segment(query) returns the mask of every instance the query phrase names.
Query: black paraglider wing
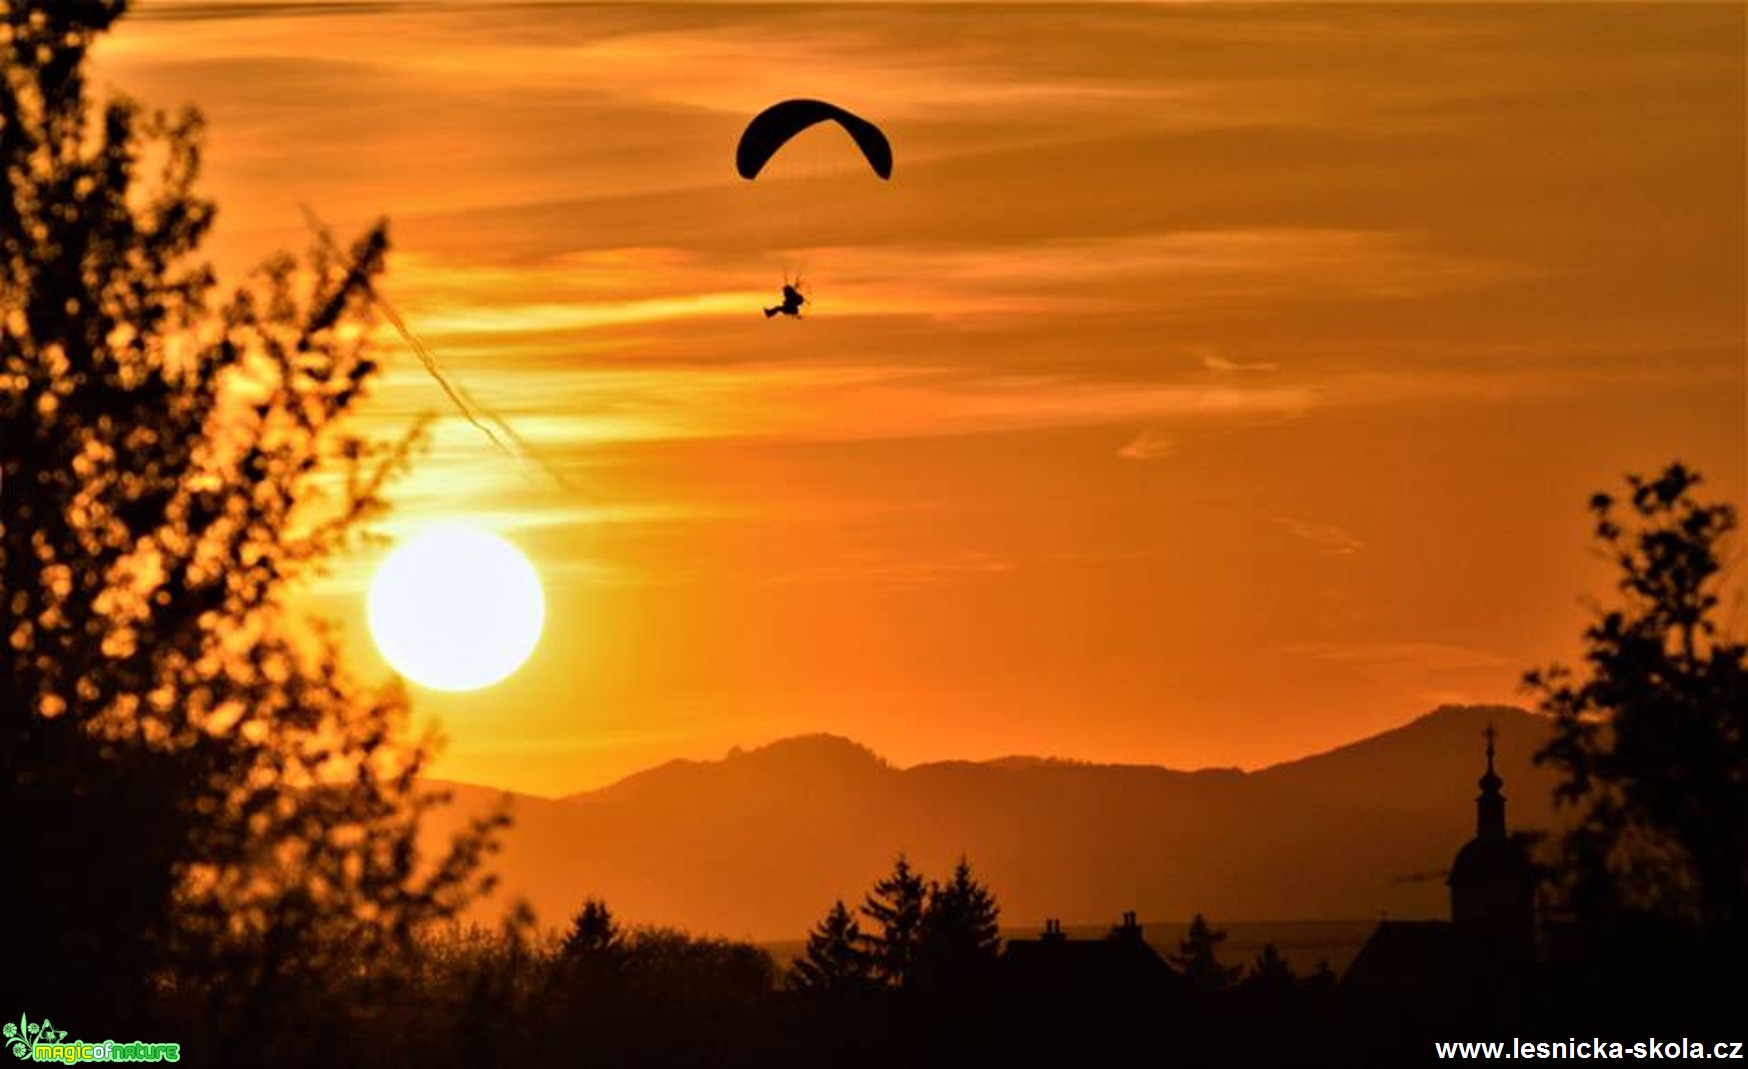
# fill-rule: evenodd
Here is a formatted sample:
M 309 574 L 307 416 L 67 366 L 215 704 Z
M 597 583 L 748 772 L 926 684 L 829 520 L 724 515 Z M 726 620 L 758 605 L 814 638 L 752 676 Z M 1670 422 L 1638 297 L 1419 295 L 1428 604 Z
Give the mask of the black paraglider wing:
M 787 142 L 802 131 L 822 122 L 835 122 L 850 135 L 875 173 L 882 179 L 890 179 L 893 165 L 891 145 L 884 133 L 871 122 L 828 102 L 809 99 L 791 99 L 771 106 L 755 116 L 743 132 L 736 151 L 736 168 L 742 178 L 752 180 Z

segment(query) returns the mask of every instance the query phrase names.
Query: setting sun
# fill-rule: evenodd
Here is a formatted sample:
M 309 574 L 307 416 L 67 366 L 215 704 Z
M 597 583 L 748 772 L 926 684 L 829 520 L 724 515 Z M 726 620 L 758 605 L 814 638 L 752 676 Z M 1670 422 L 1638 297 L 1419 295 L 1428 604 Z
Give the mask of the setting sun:
M 395 669 L 417 684 L 436 690 L 463 691 L 486 687 L 507 677 L 527 659 L 540 638 L 546 608 L 542 588 L 534 567 L 514 546 L 497 536 L 464 526 L 431 529 L 398 546 L 379 567 L 370 588 L 368 606 L 369 630 L 383 655 Z

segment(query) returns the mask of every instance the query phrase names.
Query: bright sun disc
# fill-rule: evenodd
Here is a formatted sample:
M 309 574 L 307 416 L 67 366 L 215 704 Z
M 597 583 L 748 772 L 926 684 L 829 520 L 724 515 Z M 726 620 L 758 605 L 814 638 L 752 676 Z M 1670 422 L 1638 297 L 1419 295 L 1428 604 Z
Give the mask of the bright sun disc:
M 485 687 L 506 678 L 528 658 L 540 638 L 545 610 L 542 587 L 534 567 L 514 546 L 497 536 L 466 527 L 444 527 L 427 531 L 398 546 L 377 569 L 367 598 L 370 633 L 387 661 L 406 678 L 433 690 L 462 691 Z

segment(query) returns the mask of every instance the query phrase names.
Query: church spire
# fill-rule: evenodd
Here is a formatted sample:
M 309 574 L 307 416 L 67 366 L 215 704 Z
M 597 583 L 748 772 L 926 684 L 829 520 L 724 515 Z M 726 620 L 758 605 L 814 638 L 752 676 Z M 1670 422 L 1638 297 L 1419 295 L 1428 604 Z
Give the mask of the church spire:
M 1485 773 L 1478 782 L 1481 792 L 1477 799 L 1477 838 L 1483 840 L 1502 840 L 1506 838 L 1505 811 L 1505 798 L 1502 792 L 1503 781 L 1494 768 L 1496 730 L 1490 721 L 1485 732 L 1487 742 L 1486 749 L 1487 765 Z

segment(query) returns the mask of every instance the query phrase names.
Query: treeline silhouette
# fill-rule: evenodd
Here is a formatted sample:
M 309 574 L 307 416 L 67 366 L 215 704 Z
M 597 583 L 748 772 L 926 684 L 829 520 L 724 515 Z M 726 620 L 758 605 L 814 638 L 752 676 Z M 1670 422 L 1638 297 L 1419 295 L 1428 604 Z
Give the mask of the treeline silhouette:
M 1246 966 L 1219 961 L 1222 933 L 1198 915 L 1168 962 L 1144 947 L 1156 967 L 1145 973 L 1123 968 L 1121 955 L 1101 957 L 1067 976 L 1068 988 L 1013 967 L 997 927 L 998 901 L 963 859 L 945 883 L 928 881 L 901 856 L 856 909 L 834 902 L 797 958 L 780 971 L 767 951 L 747 943 L 694 936 L 668 928 L 623 928 L 601 900 L 585 900 L 566 931 L 541 933 L 527 914 L 515 915 L 497 930 L 457 926 L 427 934 L 400 983 L 381 985 L 367 967 L 325 994 L 336 1012 L 320 1030 L 276 1038 L 281 1048 L 251 1053 L 293 1062 L 340 1050 L 352 1064 L 523 1064 L 537 1058 L 577 1058 L 604 1065 L 848 1065 L 1030 1062 L 1037 1057 L 1114 1056 L 1138 1043 L 1171 1043 L 1181 1053 L 1202 1049 L 1202 1040 L 1171 1039 L 1163 1030 L 1175 1021 L 1205 1037 L 1207 1050 L 1282 1051 L 1335 1020 L 1337 981 L 1327 967 L 1300 978 L 1271 945 Z M 1130 917 L 1102 940 L 1076 941 L 1093 949 L 1120 948 L 1141 935 Z M 1245 1035 L 1243 1021 L 1269 1021 L 1268 1031 Z
M 1541 758 L 1560 770 L 1575 829 L 1546 845 L 1542 952 L 1490 1000 L 1453 995 L 1389 1009 L 1349 996 L 1327 969 L 1299 978 L 1271 948 L 1247 964 L 1220 960 L 1221 933 L 1200 917 L 1172 955 L 1155 955 L 1132 914 L 1101 939 L 1002 940 L 998 900 L 964 861 L 939 882 L 899 859 L 856 906 L 828 903 L 799 960 L 783 971 L 758 947 L 663 928 L 621 929 L 604 903 L 584 903 L 567 933 L 542 933 L 524 910 L 493 932 L 458 927 L 454 918 L 488 889 L 499 814 L 464 830 L 438 857 L 420 856 L 416 832 L 436 800 L 419 785 L 432 741 L 409 734 L 405 695 L 361 689 L 345 672 L 327 635 L 287 610 L 296 587 L 365 537 L 420 440 L 367 441 L 347 422 L 379 374 L 368 328 L 389 239 L 379 225 L 340 256 L 324 236 L 307 259 L 274 258 L 227 295 L 196 256 L 216 209 L 198 195 L 201 120 L 95 98 L 86 77 L 89 47 L 125 13 L 125 0 L 0 0 L 0 769 L 0 848 L 7 858 L 0 1019 L 49 1016 L 76 1037 L 174 1039 L 196 1065 L 493 1065 L 547 1058 L 598 1065 L 1098 1064 L 1152 1048 L 1198 1065 L 1280 1057 L 1394 1064 L 1425 1057 L 1423 1040 L 1654 1028 L 1726 1040 L 1748 1001 L 1748 693 L 1743 642 L 1718 622 L 1733 507 L 1699 497 L 1699 476 L 1678 464 L 1592 502 L 1597 539 L 1621 575 L 1616 596 L 1584 634 L 1584 666 L 1537 671 L 1528 680 L 1559 731 Z

